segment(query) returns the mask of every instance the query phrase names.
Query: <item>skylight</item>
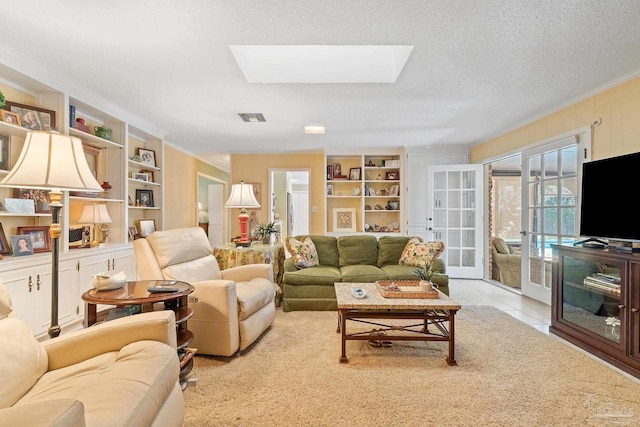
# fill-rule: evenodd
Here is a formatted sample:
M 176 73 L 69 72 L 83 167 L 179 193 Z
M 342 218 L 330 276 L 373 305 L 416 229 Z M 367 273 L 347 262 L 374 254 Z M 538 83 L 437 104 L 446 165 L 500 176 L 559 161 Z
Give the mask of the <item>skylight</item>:
M 395 46 L 383 45 L 230 45 L 231 51 L 248 83 L 395 83 L 414 47 L 407 45 Z

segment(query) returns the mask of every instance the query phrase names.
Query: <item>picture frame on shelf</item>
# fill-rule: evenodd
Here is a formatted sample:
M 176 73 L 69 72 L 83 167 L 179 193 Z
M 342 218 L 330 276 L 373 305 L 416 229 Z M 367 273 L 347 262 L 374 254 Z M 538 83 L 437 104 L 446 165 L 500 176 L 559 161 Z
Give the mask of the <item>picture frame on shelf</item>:
M 149 175 L 145 173 L 135 173 L 134 171 L 133 175 L 133 179 L 136 180 L 140 181 L 149 182 Z
M 9 112 L 17 114 L 20 119 L 20 126 L 32 130 L 52 131 L 56 129 L 56 111 L 33 106 L 7 101 L 6 104 L 6 108 Z
M 139 234 L 137 229 L 135 226 L 132 226 L 128 227 L 128 232 L 129 240 L 133 240 L 132 241 L 137 239 L 140 238 L 140 234 Z
M 333 208 L 333 232 L 356 232 L 356 212 L 355 208 Z
M 48 226 L 18 226 L 17 229 L 19 235 L 27 235 L 31 236 L 32 242 L 32 248 L 34 253 L 45 252 L 51 252 L 51 239 L 49 229 L 51 228 Z
M 335 179 L 344 179 L 348 178 L 346 176 L 342 174 L 342 167 L 340 163 L 334 163 L 333 166 L 333 173 L 332 178 Z
M 156 160 L 155 151 L 153 150 L 148 149 L 144 148 L 138 148 L 137 150 L 137 154 L 140 158 L 140 163 L 144 164 L 144 165 L 152 167 L 156 167 Z
M 11 251 L 11 249 L 9 245 L 1 222 L 0 224 L 0 255 L 10 255 Z
M 20 126 L 21 126 L 21 121 L 19 115 L 15 113 L 5 110 L 0 110 L 0 117 L 2 121 L 13 125 Z
M 333 196 L 334 194 L 334 186 L 332 184 L 328 184 L 327 187 L 327 195 L 329 196 Z
M 385 180 L 397 180 L 399 179 L 399 175 L 398 171 L 394 171 L 396 170 L 392 171 L 387 171 L 385 174 Z
M 391 185 L 389 191 L 389 196 L 393 196 L 395 197 L 399 196 L 399 185 L 397 184 L 393 184 L 395 185 Z
M 33 245 L 32 239 L 30 235 L 12 235 L 11 237 L 13 253 L 13 256 L 25 256 L 34 254 Z
M 253 188 L 254 196 L 260 205 L 262 205 L 261 200 L 261 184 L 259 183 L 245 183 L 253 186 Z M 257 210 L 262 209 L 259 207 L 257 208 L 252 208 L 252 210 Z
M 35 207 L 34 206 L 35 212 L 33 213 L 50 213 L 51 209 L 49 205 L 51 202 L 48 190 L 21 189 L 15 188 L 13 194 L 14 198 L 19 199 L 30 199 L 34 201 Z
M 139 223 L 139 233 L 140 237 L 147 237 L 152 233 L 155 231 L 155 221 L 153 220 L 140 220 Z
M 142 207 L 154 207 L 154 199 L 152 190 L 142 189 L 136 189 L 136 205 Z
M 140 173 L 145 174 L 146 174 L 150 177 L 149 178 L 148 182 L 155 182 L 154 176 L 154 172 L 150 170 L 141 170 Z
M 11 169 L 10 160 L 10 136 L 8 135 L 0 134 L 0 171 L 8 171 Z
M 361 175 L 362 169 L 359 167 L 355 167 L 357 168 L 350 168 L 349 179 L 352 180 L 360 181 L 361 179 Z

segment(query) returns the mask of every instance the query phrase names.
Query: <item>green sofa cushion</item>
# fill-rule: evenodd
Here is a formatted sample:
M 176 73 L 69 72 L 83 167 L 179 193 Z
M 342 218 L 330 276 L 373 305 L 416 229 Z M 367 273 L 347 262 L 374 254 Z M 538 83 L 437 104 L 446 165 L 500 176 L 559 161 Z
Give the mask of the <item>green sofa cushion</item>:
M 388 279 L 388 275 L 381 269 L 373 265 L 348 265 L 340 268 L 342 275 L 342 282 L 359 283 L 370 283 L 379 280 L 384 280 Z
M 378 253 L 377 266 L 382 267 L 386 265 L 398 265 L 400 257 L 410 237 L 400 236 L 381 236 L 378 241 Z
M 397 265 L 390 264 L 380 268 L 389 276 L 389 279 L 400 280 L 418 280 L 418 276 L 414 273 L 416 267 L 411 266 Z
M 294 271 L 285 271 L 283 278 L 284 283 L 296 285 L 329 285 L 333 286 L 334 282 L 341 282 L 341 274 L 339 269 L 335 267 L 322 265 L 318 266 L 310 267 Z
M 365 265 L 376 266 L 378 258 L 378 246 L 376 236 L 358 235 L 352 236 L 342 236 L 337 239 L 337 243 L 339 256 L 339 267 L 354 265 Z

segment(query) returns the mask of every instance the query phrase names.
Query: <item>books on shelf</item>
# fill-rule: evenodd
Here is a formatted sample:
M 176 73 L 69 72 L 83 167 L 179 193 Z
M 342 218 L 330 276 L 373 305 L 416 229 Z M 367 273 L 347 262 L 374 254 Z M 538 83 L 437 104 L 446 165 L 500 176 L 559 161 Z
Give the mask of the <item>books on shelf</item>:
M 591 276 L 585 277 L 583 283 L 585 287 L 591 288 L 614 293 L 619 294 L 620 292 L 620 278 L 616 278 L 615 276 L 611 276 L 601 275 L 601 273 L 596 273 Z

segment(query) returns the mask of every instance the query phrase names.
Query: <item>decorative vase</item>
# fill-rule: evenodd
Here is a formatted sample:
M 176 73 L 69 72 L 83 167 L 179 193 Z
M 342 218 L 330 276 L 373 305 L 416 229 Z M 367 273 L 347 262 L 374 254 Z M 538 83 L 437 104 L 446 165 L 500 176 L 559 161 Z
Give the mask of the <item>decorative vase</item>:
M 104 181 L 101 186 L 104 191 L 103 195 L 105 199 L 106 198 L 109 198 L 110 193 L 109 189 L 110 191 L 112 188 L 112 187 L 108 181 Z
M 111 138 L 111 129 L 101 126 L 94 126 L 95 136 L 105 139 L 110 140 Z
M 424 280 L 420 280 L 419 285 L 420 291 L 425 292 L 431 292 L 433 289 L 433 285 L 431 281 Z

